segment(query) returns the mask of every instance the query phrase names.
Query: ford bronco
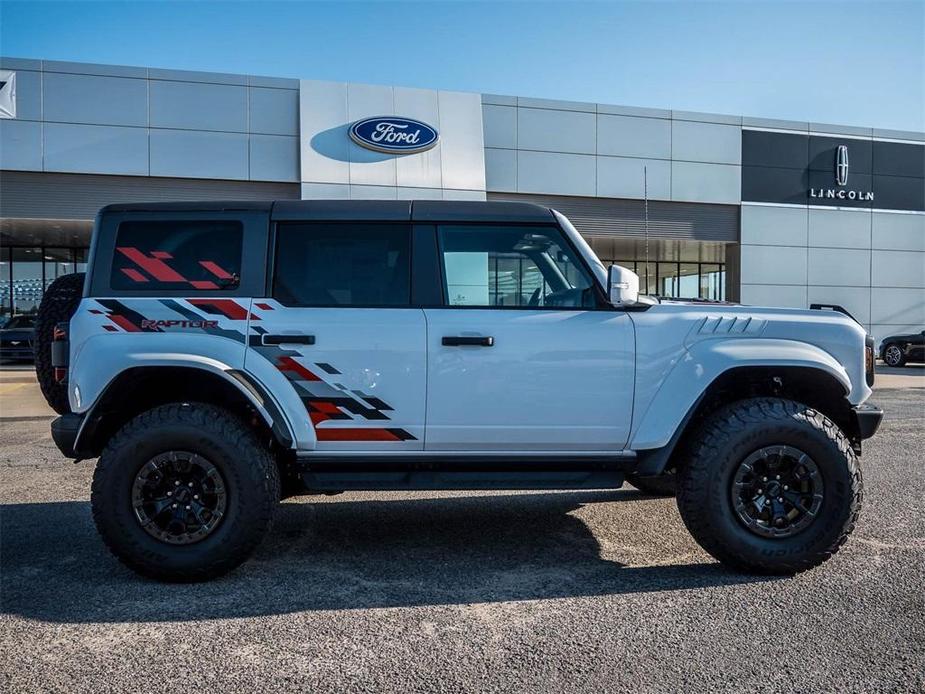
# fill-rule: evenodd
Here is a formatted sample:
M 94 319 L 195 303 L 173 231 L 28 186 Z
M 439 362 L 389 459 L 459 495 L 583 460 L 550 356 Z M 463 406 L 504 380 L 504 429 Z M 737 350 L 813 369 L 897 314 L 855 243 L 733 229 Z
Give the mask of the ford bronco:
M 101 210 L 95 222 L 88 273 L 59 279 L 44 298 L 38 321 L 37 371 L 47 399 L 62 415 L 52 423 L 52 437 L 66 457 L 98 458 L 91 490 L 92 515 L 105 543 L 120 560 L 139 573 L 164 580 L 193 581 L 219 576 L 245 561 L 269 529 L 281 497 L 357 490 L 619 488 L 626 479 L 645 492 L 676 495 L 683 522 L 703 549 L 736 571 L 789 574 L 817 566 L 838 550 L 854 527 L 862 499 L 860 446 L 879 426 L 883 411 L 867 403 L 874 377 L 873 341 L 855 321 L 837 312 L 659 300 L 639 293 L 639 277 L 621 266 L 605 268 L 566 218 L 551 208 L 509 202 L 283 201 L 112 205 Z

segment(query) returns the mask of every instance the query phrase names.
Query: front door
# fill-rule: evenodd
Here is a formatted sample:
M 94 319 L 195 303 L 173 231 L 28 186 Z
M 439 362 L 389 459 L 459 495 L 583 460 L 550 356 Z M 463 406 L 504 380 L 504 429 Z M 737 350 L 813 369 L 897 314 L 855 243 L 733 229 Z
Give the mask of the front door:
M 280 223 L 277 229 L 272 298 L 253 300 L 250 343 L 247 359 L 265 358 L 284 374 L 301 399 L 316 433 L 318 451 L 422 450 L 424 437 L 426 362 L 425 320 L 421 308 L 410 308 L 410 226 L 404 223 Z
M 440 451 L 482 451 L 613 452 L 623 449 L 630 434 L 633 391 L 634 329 L 626 313 L 599 308 L 592 277 L 560 230 L 554 226 L 443 225 L 436 228 L 444 286 L 444 308 L 426 308 L 428 357 L 426 450 Z

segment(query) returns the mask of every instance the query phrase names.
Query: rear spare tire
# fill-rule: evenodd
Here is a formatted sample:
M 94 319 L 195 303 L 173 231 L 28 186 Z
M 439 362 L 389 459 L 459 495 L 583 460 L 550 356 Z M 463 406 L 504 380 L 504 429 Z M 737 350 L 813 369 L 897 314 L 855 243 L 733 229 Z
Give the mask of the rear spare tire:
M 730 567 L 751 572 L 774 574 L 790 574 L 809 569 L 829 559 L 844 543 L 856 524 L 862 501 L 862 477 L 857 458 L 845 434 L 825 415 L 803 404 L 786 399 L 766 397 L 738 401 L 719 410 L 709 418 L 695 436 L 679 475 L 678 505 L 682 519 L 694 538 L 706 551 Z
M 101 455 L 94 474 L 91 495 L 92 516 L 105 543 L 120 561 L 140 574 L 160 580 L 184 582 L 207 580 L 228 572 L 247 559 L 268 532 L 281 495 L 277 463 L 268 450 L 242 421 L 222 408 L 200 403 L 173 403 L 149 410 L 132 419 L 115 435 Z
M 59 323 L 69 321 L 75 312 L 82 297 L 85 273 L 75 273 L 62 276 L 53 281 L 44 292 L 37 316 L 33 343 L 36 376 L 42 393 L 49 405 L 59 414 L 66 414 L 70 412 L 66 384 L 59 384 L 54 377 L 54 369 L 51 362 L 51 346 L 55 326 Z

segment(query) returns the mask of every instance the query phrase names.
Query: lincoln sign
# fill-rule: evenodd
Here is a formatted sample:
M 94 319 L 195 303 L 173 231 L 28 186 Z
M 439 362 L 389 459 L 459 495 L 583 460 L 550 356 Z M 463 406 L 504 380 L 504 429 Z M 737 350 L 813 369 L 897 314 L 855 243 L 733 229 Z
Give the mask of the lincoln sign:
M 874 193 L 870 191 L 847 190 L 841 187 L 847 185 L 849 168 L 848 149 L 846 145 L 839 145 L 836 150 L 835 163 L 835 181 L 838 188 L 810 188 L 808 193 L 810 198 L 816 198 L 865 201 L 874 201 Z

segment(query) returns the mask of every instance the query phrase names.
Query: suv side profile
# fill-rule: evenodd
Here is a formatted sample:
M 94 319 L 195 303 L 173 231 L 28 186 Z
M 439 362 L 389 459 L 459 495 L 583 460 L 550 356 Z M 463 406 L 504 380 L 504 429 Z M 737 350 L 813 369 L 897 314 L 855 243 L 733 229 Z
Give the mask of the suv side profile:
M 92 514 L 105 543 L 120 560 L 143 575 L 174 581 L 205 580 L 228 572 L 246 559 L 268 531 L 280 497 L 357 490 L 620 488 L 627 478 L 642 490 L 675 493 L 684 524 L 709 553 L 736 570 L 790 574 L 815 566 L 835 553 L 853 528 L 861 503 L 860 442 L 875 433 L 883 412 L 867 403 L 873 380 L 873 341 L 858 324 L 839 313 L 689 302 L 663 302 L 638 294 L 638 276 L 616 265 L 606 269 L 564 216 L 553 210 L 520 202 L 284 201 L 110 205 L 96 219 L 87 277 L 50 290 L 38 316 L 43 331 L 36 356 L 44 393 L 63 415 L 52 423 L 53 438 L 66 457 L 99 458 L 92 483 Z

